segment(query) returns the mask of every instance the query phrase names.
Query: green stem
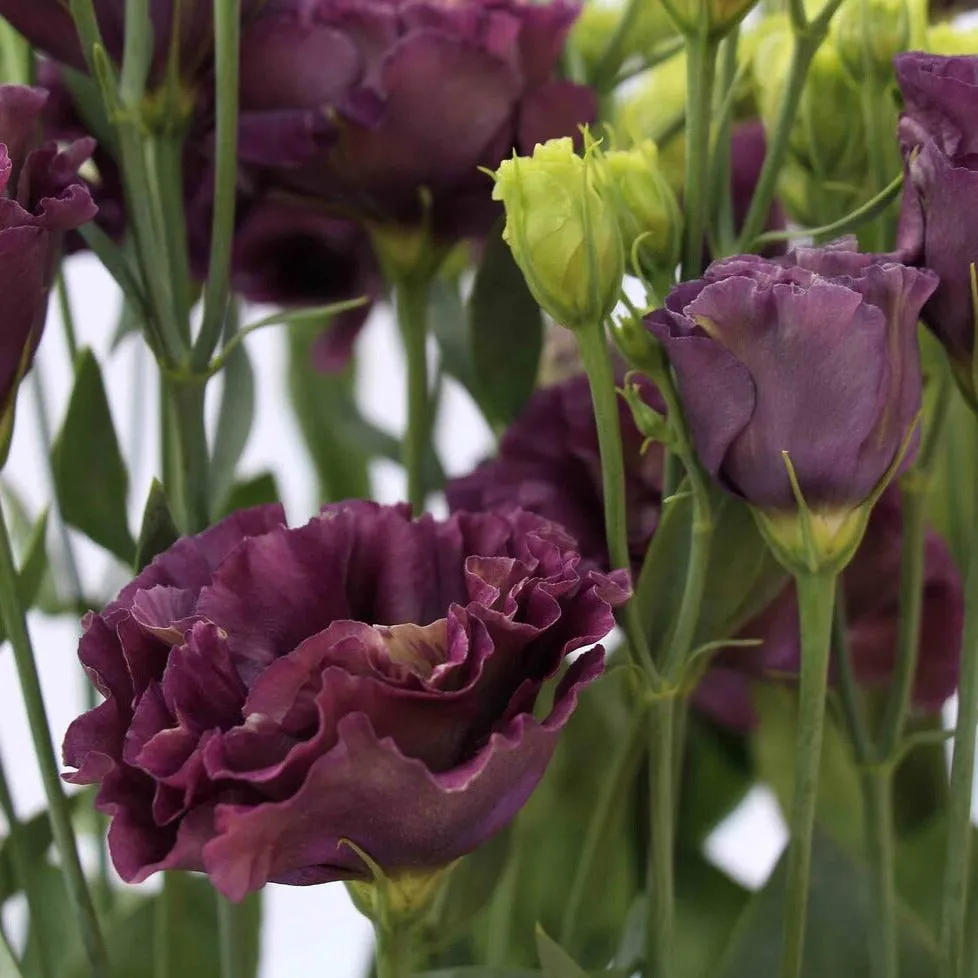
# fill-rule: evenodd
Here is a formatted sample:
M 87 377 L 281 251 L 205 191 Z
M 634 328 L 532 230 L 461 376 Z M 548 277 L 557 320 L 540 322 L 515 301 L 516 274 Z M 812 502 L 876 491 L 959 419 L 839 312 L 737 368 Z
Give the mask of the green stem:
M 377 947 L 376 952 L 377 978 L 409 978 L 411 967 L 411 933 L 409 928 L 394 925 L 388 928 L 378 925 L 375 929 Z
M 675 700 L 669 695 L 653 701 L 649 729 L 651 806 L 650 841 L 647 888 L 649 915 L 646 931 L 646 963 L 645 978 L 674 978 L 675 887 L 674 882 L 674 722 Z
M 859 86 L 860 97 L 865 130 L 870 183 L 870 195 L 874 197 L 885 188 L 892 178 L 888 178 L 884 142 L 891 134 L 883 132 L 884 121 L 879 86 L 871 79 L 872 75 L 868 73 Z M 881 213 L 863 228 L 863 245 L 868 251 L 881 252 L 886 249 L 886 232 L 884 218 Z M 864 28 L 864 46 L 871 44 L 871 33 Z M 866 53 L 867 59 L 872 57 Z
M 2 761 L 0 761 L 0 808 L 7 823 L 7 844 L 11 851 L 11 858 L 16 881 L 26 897 L 32 924 L 40 928 L 42 919 L 36 889 L 33 885 L 34 873 L 23 845 L 23 825 L 18 817 Z M 51 958 L 51 951 L 49 943 L 43 939 L 36 942 L 38 957 L 39 969 L 43 978 L 51 978 L 55 974 Z
M 76 912 L 93 978 L 108 978 L 108 963 L 100 927 L 94 905 L 80 861 L 69 808 L 63 789 L 24 611 L 18 597 L 16 570 L 5 520 L 0 512 L 0 610 L 13 651 L 19 680 L 49 809 L 53 835 L 60 854 L 70 900 Z
M 628 540 L 628 517 L 626 503 L 623 451 L 614 371 L 603 325 L 576 331 L 577 341 L 590 387 L 600 450 L 607 544 L 613 567 L 631 571 L 631 555 Z M 633 654 L 652 680 L 658 680 L 658 673 L 649 650 L 638 608 L 634 600 L 628 600 L 622 612 L 624 630 Z
M 705 22 L 701 33 L 687 38 L 687 82 L 686 157 L 684 187 L 685 235 L 682 268 L 682 279 L 696 278 L 702 270 L 706 217 L 709 211 L 709 192 L 708 179 L 712 101 L 718 42 L 707 35 Z
M 968 878 L 973 830 L 971 820 L 976 746 L 975 741 L 978 724 L 978 541 L 972 541 L 965 580 L 965 614 L 961 669 L 958 690 L 958 717 L 955 731 L 950 784 L 950 795 L 947 815 L 948 827 L 939 946 L 939 978 L 962 978 L 966 974 L 963 951 L 966 926 Z
M 731 159 L 732 111 L 724 111 L 725 101 L 734 97 L 738 64 L 739 28 L 735 27 L 723 42 L 720 75 L 721 82 L 716 88 L 713 112 L 714 116 L 719 122 L 713 147 L 710 181 L 718 251 L 717 256 L 728 253 L 736 238 L 734 222 L 731 177 Z
M 161 892 L 157 898 L 154 916 L 154 945 L 153 978 L 170 978 L 172 969 L 171 938 L 171 905 L 173 901 L 173 885 L 172 872 L 164 872 Z
M 77 336 L 73 314 L 63 268 L 58 273 L 56 281 L 56 287 L 59 309 L 61 314 L 64 334 L 70 360 L 74 364 L 78 351 Z
M 407 497 L 415 514 L 419 515 L 425 510 L 426 496 L 425 462 L 428 454 L 432 423 L 427 356 L 429 287 L 430 283 L 426 277 L 407 279 L 397 284 L 396 293 L 397 316 L 405 354 L 407 377 L 407 426 L 402 447 L 403 461 L 407 479 Z
M 864 805 L 865 835 L 870 871 L 874 924 L 870 937 L 872 978 L 898 978 L 899 970 L 897 936 L 897 910 L 895 872 L 895 841 L 892 802 L 892 769 L 887 765 L 861 769 L 861 780 Z
M 866 725 L 860 691 L 853 672 L 848 639 L 848 620 L 844 589 L 840 580 L 836 586 L 836 598 L 833 616 L 832 645 L 838 677 L 838 684 L 847 728 L 854 747 L 855 755 L 859 764 L 864 765 L 873 762 L 873 751 Z
M 235 905 L 219 894 L 214 894 L 217 901 L 219 933 L 221 978 L 247 978 L 248 968 L 245 953 L 249 937 L 244 933 L 244 921 L 239 906 Z
M 642 0 L 629 0 L 604 48 L 591 76 L 590 83 L 600 95 L 604 95 L 615 86 L 618 73 L 623 61 L 623 52 L 643 4 Z
M 644 752 L 643 735 L 648 712 L 642 707 L 635 711 L 627 732 L 618 740 L 613 758 L 601 785 L 599 794 L 591 811 L 585 836 L 576 864 L 572 885 L 566 902 L 562 921 L 560 942 L 563 947 L 572 951 L 579 917 L 602 844 L 606 842 L 615 817 L 620 814 L 624 795 Z
M 917 666 L 923 601 L 924 573 L 924 552 L 928 482 L 925 474 L 913 469 L 901 482 L 902 496 L 902 540 L 897 659 L 879 739 L 879 760 L 885 761 L 891 758 L 900 741 L 910 703 Z
M 783 91 L 773 132 L 768 134 L 768 142 L 764 162 L 738 242 L 737 251 L 745 251 L 760 234 L 767 220 L 777 183 L 787 152 L 790 135 L 801 99 L 809 67 L 821 41 L 821 37 L 806 33 L 796 33 L 786 87 Z
M 237 185 L 238 94 L 241 0 L 213 0 L 215 32 L 215 58 L 217 111 L 216 134 L 215 191 L 208 276 L 205 288 L 203 322 L 193 349 L 191 364 L 193 369 L 202 370 L 209 363 L 223 330 L 230 292 L 229 280 Z
M 180 482 L 176 489 L 175 497 L 181 501 L 182 531 L 188 534 L 198 533 L 210 525 L 211 517 L 209 454 L 205 424 L 205 386 L 193 377 L 187 382 L 172 380 L 168 383 L 174 424 L 170 433 L 175 440 Z
M 791 832 L 788 853 L 784 940 L 780 972 L 781 978 L 799 978 L 802 972 L 808 900 L 812 843 L 814 830 L 827 691 L 836 580 L 829 572 L 796 575 L 800 617 L 801 643 L 801 669 L 799 695 L 799 716 L 794 773 L 794 790 L 790 822 Z
M 168 133 L 152 139 L 152 153 L 163 212 L 166 217 L 166 243 L 169 274 L 171 278 L 176 317 L 186 342 L 189 342 L 189 317 L 192 304 L 185 210 L 183 176 L 183 157 L 184 139 L 179 135 Z

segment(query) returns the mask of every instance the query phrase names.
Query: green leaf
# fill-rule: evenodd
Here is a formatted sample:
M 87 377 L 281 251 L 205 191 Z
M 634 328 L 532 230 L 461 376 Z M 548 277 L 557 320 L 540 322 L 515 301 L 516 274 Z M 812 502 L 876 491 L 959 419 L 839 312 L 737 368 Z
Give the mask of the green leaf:
M 543 319 L 539 306 L 531 294 L 507 244 L 501 238 L 501 221 L 488 239 L 469 305 L 469 319 L 474 386 L 479 406 L 490 421 L 498 425 L 507 425 L 517 416 L 535 387 L 542 349 Z
M 816 834 L 813 850 L 807 931 L 803 978 L 851 978 L 871 974 L 869 943 L 866 936 L 871 927 L 868 899 L 868 871 L 862 862 L 853 858 L 823 834 Z M 748 903 L 719 961 L 711 973 L 712 978 L 776 978 L 779 972 L 785 902 L 786 856 L 783 856 L 769 882 Z M 933 978 L 936 973 L 936 949 L 920 919 L 905 906 L 900 905 L 898 927 L 901 978 Z
M 515 970 L 503 968 L 476 966 L 466 966 L 454 968 L 442 969 L 432 971 L 428 971 L 416 976 L 416 978 L 541 978 L 541 972 L 534 970 L 527 970 L 523 969 Z
M 47 812 L 43 811 L 20 825 L 19 841 L 25 861 L 28 865 L 43 862 L 53 840 L 50 820 Z M 21 886 L 14 868 L 11 842 L 8 836 L 0 845 L 0 905 L 20 891 Z M 69 800 L 72 808 L 77 809 L 81 800 L 90 797 L 86 794 L 72 795 Z
M 49 570 L 49 563 L 46 545 L 47 536 L 48 514 L 46 510 L 38 519 L 24 545 L 18 576 L 17 592 L 21 605 L 26 609 L 33 608 Z M 0 643 L 6 639 L 6 632 L 2 621 L 0 621 Z
M 583 970 L 560 945 L 547 935 L 543 928 L 538 925 L 536 929 L 536 941 L 539 958 L 545 978 L 588 978 Z
M 718 491 L 713 491 L 711 501 L 715 528 L 705 591 L 694 643 L 698 646 L 720 639 L 733 637 L 748 621 L 765 608 L 787 583 L 787 574 L 769 553 L 745 502 Z M 679 492 L 666 502 L 639 580 L 636 600 L 649 630 L 652 649 L 667 648 L 676 619 L 675 611 L 682 599 L 693 514 L 693 500 L 684 483 Z
M 0 978 L 23 978 L 23 973 L 5 935 L 0 932 Z
M 225 511 L 220 515 L 224 516 L 239 510 L 280 501 L 280 496 L 276 480 L 273 474 L 269 472 L 259 474 L 252 478 L 238 483 L 234 486 L 228 496 Z
M 180 536 L 170 509 L 164 486 L 154 477 L 144 510 L 136 551 L 134 569 L 138 573 L 150 563 L 154 557 L 168 549 Z
M 477 399 L 475 377 L 470 346 L 468 319 L 457 281 L 437 277 L 430 290 L 428 312 L 431 330 L 438 344 L 441 357 L 441 367 L 445 373 L 457 380 L 475 400 Z
M 219 509 L 223 507 L 234 480 L 236 469 L 252 431 L 256 405 L 254 373 L 249 355 L 244 346 L 239 345 L 229 354 L 222 372 L 223 387 L 211 461 L 211 491 Z
M 166 880 L 170 973 L 195 978 L 222 978 L 218 942 L 217 895 L 205 877 L 175 871 Z M 67 897 L 62 874 L 52 866 L 44 866 L 36 875 L 42 920 L 31 922 L 25 959 L 25 972 L 29 975 L 37 974 L 38 944 L 42 939 L 55 954 L 55 973 L 61 978 L 89 978 L 90 972 Z M 163 894 L 147 898 L 128 891 L 119 892 L 110 910 L 101 917 L 113 978 L 143 978 L 152 973 L 157 931 L 157 914 Z M 259 899 L 253 894 L 238 910 L 245 915 L 247 944 L 242 953 L 243 967 L 234 978 L 253 978 L 257 974 L 261 912 Z
M 749 739 L 758 779 L 770 785 L 776 795 L 783 812 L 790 812 L 793 794 L 798 703 L 796 686 L 787 686 L 769 682 L 758 682 L 752 688 L 753 705 L 760 720 Z M 826 718 L 821 760 L 817 823 L 832 839 L 852 852 L 861 852 L 863 844 L 863 805 L 858 772 L 848 738 L 830 711 Z
M 136 546 L 127 525 L 126 504 L 128 488 L 128 475 L 120 450 L 98 362 L 90 350 L 80 352 L 76 367 L 75 382 L 64 423 L 52 450 L 52 464 L 56 494 L 63 519 L 127 564 L 133 564 Z

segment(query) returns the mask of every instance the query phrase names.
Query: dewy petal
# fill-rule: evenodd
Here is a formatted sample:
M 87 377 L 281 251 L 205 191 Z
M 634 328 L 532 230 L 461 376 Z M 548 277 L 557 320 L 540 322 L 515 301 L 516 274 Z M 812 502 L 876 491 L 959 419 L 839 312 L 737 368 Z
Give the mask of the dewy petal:
M 287 801 L 253 807 L 222 805 L 216 809 L 216 836 L 203 847 L 206 870 L 219 891 L 238 901 L 270 880 L 306 884 L 366 876 L 365 868 L 353 851 L 341 843 L 347 838 L 388 870 L 445 865 L 476 847 L 510 820 L 536 786 L 552 754 L 557 735 L 573 708 L 579 690 L 602 671 L 602 654 L 597 650 L 578 659 L 561 684 L 552 714 L 541 724 L 522 713 L 503 730 L 492 735 L 487 745 L 465 765 L 435 776 L 422 763 L 405 758 L 391 740 L 379 740 L 364 715 L 352 713 L 338 723 L 339 743 L 313 765 L 303 787 Z

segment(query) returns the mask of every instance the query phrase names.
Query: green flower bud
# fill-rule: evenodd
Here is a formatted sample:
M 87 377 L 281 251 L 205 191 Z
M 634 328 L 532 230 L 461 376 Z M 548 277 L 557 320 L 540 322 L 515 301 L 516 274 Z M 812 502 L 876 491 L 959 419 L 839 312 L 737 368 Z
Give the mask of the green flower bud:
M 709 32 L 715 37 L 722 37 L 729 33 L 750 11 L 757 4 L 758 0 L 670 0 L 667 6 L 678 28 L 685 34 L 698 33 L 704 9 L 709 19 Z
M 544 310 L 556 321 L 572 329 L 592 328 L 603 322 L 618 302 L 624 271 L 624 252 L 615 212 L 602 195 L 597 176 L 593 146 L 589 146 L 583 157 L 576 154 L 570 137 L 536 145 L 532 157 L 505 159 L 496 172 L 493 198 L 503 202 L 507 214 L 504 235 L 532 293 Z
M 658 271 L 672 271 L 678 262 L 682 233 L 682 218 L 675 196 L 659 167 L 657 146 L 650 140 L 645 140 L 632 150 L 612 150 L 600 156 L 602 176 L 609 200 L 614 204 L 626 254 L 636 265 L 635 272 L 649 279 Z
M 629 4 L 622 2 L 613 4 L 597 3 L 585 4 L 574 26 L 569 43 L 570 50 L 580 59 L 586 69 L 586 76 L 590 78 L 609 50 L 612 43 L 616 44 L 617 62 L 613 67 L 615 72 L 633 59 L 644 58 L 658 45 L 677 32 L 661 0 L 640 0 L 635 10 L 629 12 Z M 616 38 L 619 26 L 626 15 L 631 17 L 623 36 Z
M 926 48 L 929 52 L 946 56 L 965 55 L 971 55 L 978 51 L 978 27 L 966 28 L 954 23 L 941 23 L 930 27 L 927 32 Z
M 894 83 L 893 57 L 908 48 L 910 37 L 910 18 L 905 0 L 846 0 L 833 21 L 837 51 L 847 72 L 858 84 L 872 79 L 882 83 Z

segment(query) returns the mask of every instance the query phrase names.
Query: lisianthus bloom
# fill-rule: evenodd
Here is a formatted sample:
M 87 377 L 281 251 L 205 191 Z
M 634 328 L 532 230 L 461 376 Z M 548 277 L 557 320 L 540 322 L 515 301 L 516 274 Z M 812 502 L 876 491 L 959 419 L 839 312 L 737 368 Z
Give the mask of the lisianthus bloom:
M 0 87 L 0 293 L 3 297 L 0 334 L 0 456 L 9 436 L 13 403 L 19 381 L 29 369 L 45 323 L 48 295 L 55 272 L 64 233 L 85 223 L 97 212 L 89 193 L 78 178 L 78 169 L 94 148 L 91 140 L 79 140 L 61 151 L 53 141 L 35 148 L 35 138 L 47 95 L 41 89 L 10 85 Z
M 337 213 L 387 224 L 419 225 L 427 208 L 423 190 L 434 207 L 428 216 L 436 232 L 452 236 L 484 233 L 499 213 L 488 199 L 489 183 L 478 167 L 494 168 L 515 149 L 525 152 L 552 137 L 577 134 L 578 125 L 592 120 L 597 106 L 592 91 L 554 77 L 565 38 L 580 8 L 567 0 L 472 0 L 463 4 L 423 0 L 372 0 L 355 4 L 342 0 L 314 0 L 302 6 L 283 4 L 264 6 L 242 41 L 241 158 L 250 163 L 279 168 L 275 177 L 287 188 L 327 201 Z
M 211 71 L 213 59 L 214 29 L 212 0 L 148 0 L 153 40 L 149 84 L 151 89 L 163 81 L 175 29 L 178 39 L 176 47 L 181 78 L 187 81 L 198 81 Z M 76 27 L 67 3 L 62 0 L 0 0 L 0 15 L 7 20 L 37 48 L 56 60 L 78 70 L 84 70 L 86 66 Z M 94 7 L 103 42 L 110 57 L 117 61 L 122 57 L 125 32 L 126 0 L 94 0 Z M 242 17 L 247 20 L 263 5 L 293 5 L 297 0 L 242 0 Z
M 498 509 L 520 506 L 563 525 L 577 540 L 583 558 L 604 571 L 611 566 L 603 526 L 603 498 L 597 435 L 586 378 L 581 375 L 537 392 L 501 440 L 498 456 L 448 485 L 447 494 L 451 507 Z M 893 672 L 899 620 L 901 521 L 899 492 L 893 486 L 884 492 L 872 513 L 862 544 L 842 576 L 848 616 L 848 641 L 856 679 L 865 686 L 886 683 Z M 790 582 L 765 611 L 743 627 L 738 637 L 760 640 L 760 646 L 725 650 L 715 657 L 694 695 L 693 705 L 717 722 L 736 729 L 748 729 L 755 719 L 750 697 L 750 683 L 772 677 L 798 675 L 800 664 L 797 600 L 794 584 Z M 960 575 L 942 538 L 928 529 L 925 548 L 921 650 L 913 696 L 914 707 L 922 712 L 935 712 L 956 688 L 961 643 L 963 592 Z M 661 503 L 662 449 L 654 443 L 642 454 L 642 438 L 629 412 L 621 411 L 628 523 L 633 575 L 637 573 L 658 523 Z M 648 404 L 661 406 L 650 384 L 641 393 Z
M 322 305 L 360 297 L 378 298 L 383 290 L 383 281 L 365 230 L 355 222 L 334 218 L 302 204 L 270 194 L 260 194 L 252 199 L 242 198 L 233 245 L 231 279 L 234 290 L 248 300 L 287 307 Z M 341 369 L 350 361 L 353 345 L 372 308 L 368 304 L 339 315 L 312 348 L 317 366 L 326 371 Z
M 921 404 L 921 381 L 916 329 L 921 307 L 937 286 L 934 273 L 838 247 L 801 249 L 779 260 L 746 255 L 712 263 L 700 280 L 680 284 L 668 295 L 665 306 L 648 316 L 645 323 L 662 342 L 674 368 L 696 451 L 705 468 L 727 489 L 763 511 L 786 512 L 798 509 L 783 455 L 787 451 L 807 505 L 821 512 L 842 512 L 858 506 L 871 497 L 906 445 Z
M 968 376 L 974 347 L 975 319 L 971 288 L 971 265 L 978 261 L 978 230 L 972 217 L 978 202 L 978 56 L 946 57 L 915 52 L 899 55 L 895 61 L 897 77 L 905 104 L 900 124 L 900 137 L 908 168 L 898 246 L 908 259 L 933 269 L 940 277 L 940 285 L 924 308 L 923 318 L 940 339 L 956 367 L 965 367 Z
M 182 539 L 153 562 L 100 613 L 87 616 L 79 656 L 106 701 L 71 724 L 63 748 L 73 783 L 101 785 L 95 804 L 112 818 L 108 845 L 122 878 L 136 882 L 163 868 L 205 870 L 220 891 L 235 900 L 271 881 L 301 884 L 371 877 L 351 841 L 393 878 L 399 871 L 438 869 L 476 847 L 511 819 L 538 783 L 581 688 L 601 673 L 603 654 L 599 646 L 579 656 L 562 677 L 546 720 L 532 716 L 539 691 L 571 652 L 601 640 L 614 626 L 612 608 L 628 597 L 626 576 L 583 569 L 570 539 L 553 524 L 530 513 L 458 514 L 441 523 L 426 515 L 413 522 L 407 508 L 356 502 L 329 506 L 303 528 L 287 529 L 279 505 L 243 510 L 196 537 Z
M 847 640 L 855 680 L 864 687 L 884 686 L 893 674 L 898 643 L 902 520 L 899 489 L 890 486 L 874 507 L 862 542 L 842 577 L 848 623 Z M 693 705 L 721 724 L 737 729 L 749 729 L 756 721 L 750 695 L 750 684 L 767 678 L 786 678 L 800 673 L 801 655 L 797 591 L 792 581 L 764 612 L 743 628 L 740 637 L 760 640 L 760 646 L 724 650 L 715 658 L 696 691 Z M 961 577 L 945 541 L 929 528 L 925 537 L 923 598 L 919 654 L 911 704 L 921 714 L 936 714 L 957 688 L 962 642 L 964 596 Z

